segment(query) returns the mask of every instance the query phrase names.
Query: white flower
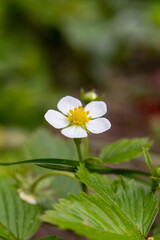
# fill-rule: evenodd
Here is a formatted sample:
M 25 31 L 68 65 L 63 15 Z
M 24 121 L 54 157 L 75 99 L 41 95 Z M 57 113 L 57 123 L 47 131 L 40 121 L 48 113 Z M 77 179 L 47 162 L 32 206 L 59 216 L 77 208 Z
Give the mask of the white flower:
M 72 138 L 83 138 L 87 137 L 87 133 L 90 132 L 96 134 L 104 132 L 111 128 L 111 124 L 108 119 L 104 118 L 100 118 L 107 112 L 107 105 L 102 101 L 95 101 L 88 103 L 83 109 L 81 101 L 75 98 L 70 96 L 66 96 L 61 99 L 58 103 L 57 108 L 58 108 L 60 112 L 53 110 L 48 110 L 46 114 L 45 115 L 45 119 L 54 127 L 58 129 L 62 129 L 61 133 L 67 137 Z

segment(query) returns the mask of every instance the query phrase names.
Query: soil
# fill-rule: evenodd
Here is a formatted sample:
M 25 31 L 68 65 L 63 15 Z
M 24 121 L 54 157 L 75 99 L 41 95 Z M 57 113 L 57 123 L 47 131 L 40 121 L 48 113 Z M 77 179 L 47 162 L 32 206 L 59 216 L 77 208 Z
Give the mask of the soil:
M 33 240 L 39 238 L 45 237 L 53 235 L 56 235 L 58 237 L 65 238 L 67 240 L 76 240 L 76 236 L 72 231 L 66 230 L 61 230 L 57 227 L 56 226 L 52 226 L 48 224 L 43 223 L 36 234 L 35 235 L 32 239 Z

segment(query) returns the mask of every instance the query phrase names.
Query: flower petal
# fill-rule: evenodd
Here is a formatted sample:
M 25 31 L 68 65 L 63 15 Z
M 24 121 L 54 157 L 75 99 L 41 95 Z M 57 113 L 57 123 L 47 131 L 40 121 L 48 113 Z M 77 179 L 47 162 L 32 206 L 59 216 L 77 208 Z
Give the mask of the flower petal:
M 104 118 L 100 118 L 92 120 L 91 120 L 86 124 L 86 128 L 92 133 L 96 134 L 104 132 L 108 130 L 109 128 L 110 130 L 111 125 L 110 121 L 108 119 Z
M 97 118 L 103 116 L 105 113 L 106 115 L 107 110 L 107 106 L 105 102 L 101 101 L 93 101 L 89 103 L 85 106 L 85 111 L 90 111 L 89 115 L 87 116 L 91 116 L 93 118 Z
M 67 114 L 69 111 L 70 110 L 74 110 L 75 107 L 82 106 L 82 105 L 81 101 L 76 98 L 69 96 L 65 96 L 67 97 L 64 97 L 58 102 L 57 107 L 61 112 L 67 115 Z
M 79 126 L 73 125 L 71 127 L 65 128 L 61 130 L 61 133 L 65 136 L 71 138 L 83 138 L 87 137 L 87 135 L 86 131 Z
M 48 122 L 54 127 L 58 129 L 60 129 L 68 126 L 69 124 L 69 120 L 61 113 L 57 111 L 53 110 L 48 110 L 44 117 L 45 117 L 46 121 Z

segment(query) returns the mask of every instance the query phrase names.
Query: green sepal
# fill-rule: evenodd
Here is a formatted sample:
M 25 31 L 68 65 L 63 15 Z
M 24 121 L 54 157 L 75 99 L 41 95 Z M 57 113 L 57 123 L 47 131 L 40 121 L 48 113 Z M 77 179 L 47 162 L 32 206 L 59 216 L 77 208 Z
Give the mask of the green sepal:
M 153 174 L 153 170 L 151 158 L 149 152 L 147 151 L 148 150 L 143 147 L 143 152 L 145 160 L 146 163 L 151 173 L 152 176 Z

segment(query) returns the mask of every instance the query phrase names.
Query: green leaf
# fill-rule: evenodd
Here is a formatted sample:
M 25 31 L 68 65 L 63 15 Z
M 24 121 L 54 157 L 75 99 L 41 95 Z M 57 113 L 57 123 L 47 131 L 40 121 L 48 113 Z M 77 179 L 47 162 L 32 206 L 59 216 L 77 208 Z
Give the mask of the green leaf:
M 70 229 L 81 235 L 88 237 L 90 239 L 97 240 L 101 239 L 102 240 L 110 239 L 119 240 L 141 240 L 140 235 L 137 229 L 134 227 L 132 223 L 127 220 L 117 209 L 116 205 L 105 201 L 101 198 L 96 195 L 88 195 L 82 192 L 79 197 L 75 195 L 70 195 L 68 200 L 64 199 L 60 200 L 60 204 L 54 204 L 55 210 L 50 210 L 46 212 L 46 215 L 42 217 L 42 220 L 51 224 L 55 224 L 64 229 Z
M 0 240 L 1 240 L 1 238 L 2 236 L 2 239 L 9 240 L 7 239 L 14 240 L 16 239 L 14 235 L 11 235 L 13 234 L 9 232 L 5 227 L 0 224 Z
M 152 175 L 153 175 L 153 171 L 151 158 L 149 152 L 144 148 L 143 147 L 143 152 L 146 163 Z
M 147 192 L 145 188 L 141 186 L 137 187 L 133 179 L 127 185 L 121 177 L 118 181 L 114 181 L 110 186 L 107 182 L 106 177 L 102 177 L 96 174 L 90 174 L 82 164 L 79 168 L 78 175 L 82 182 L 84 183 L 101 197 L 104 201 L 114 203 L 118 208 L 134 225 L 138 229 L 142 236 L 147 236 L 148 233 L 158 211 L 158 199 L 156 199 L 154 194 L 150 192 Z
M 38 206 L 28 204 L 20 199 L 15 188 L 9 181 L 9 180 L 4 178 L 0 178 L 0 232 L 0 237 L 1 237 L 7 240 L 9 239 L 12 240 L 23 240 L 28 239 L 35 233 L 38 228 L 40 224 L 39 216 L 40 214 L 40 210 Z
M 137 187 L 134 181 L 135 180 L 131 180 L 123 189 L 123 191 L 119 191 L 119 189 L 117 189 L 116 193 L 118 197 L 116 199 L 117 204 L 120 208 L 132 221 L 137 227 L 143 236 L 147 236 L 148 233 L 156 216 L 158 212 L 158 198 L 157 200 L 152 192 L 147 192 L 145 188 L 141 186 Z
M 64 171 L 75 172 L 77 169 L 78 164 L 79 166 L 79 162 L 74 160 L 62 159 L 47 158 L 45 159 L 33 159 L 22 161 L 3 163 L 1 161 L 0 166 L 9 166 L 25 164 L 35 164 L 40 167 L 50 169 Z
M 66 139 L 62 137 L 58 136 L 56 136 L 49 131 L 45 129 L 39 129 L 34 135 L 32 139 L 26 144 L 24 148 L 25 152 L 25 158 L 30 159 L 49 158 L 65 159 L 66 158 L 71 160 L 76 159 L 77 161 L 77 154 L 76 149 L 72 140 Z
M 136 138 L 134 139 L 122 139 L 115 142 L 104 148 L 100 154 L 100 159 L 102 159 L 104 163 L 116 163 L 125 162 L 137 157 L 141 155 L 143 151 L 142 148 L 143 147 L 147 149 L 151 146 L 151 142 L 146 138 Z
M 38 240 L 64 240 L 66 239 L 58 238 L 55 236 L 50 236 L 48 237 L 43 238 L 39 239 L 35 239 Z

